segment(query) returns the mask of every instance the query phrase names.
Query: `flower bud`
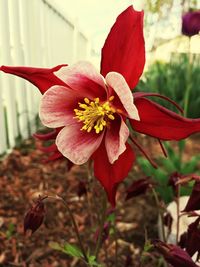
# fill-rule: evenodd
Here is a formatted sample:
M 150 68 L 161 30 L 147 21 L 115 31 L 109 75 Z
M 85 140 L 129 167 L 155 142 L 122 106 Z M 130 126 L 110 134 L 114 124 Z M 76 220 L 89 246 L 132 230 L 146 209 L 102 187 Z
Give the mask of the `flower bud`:
M 185 35 L 190 37 L 199 33 L 200 31 L 200 11 L 195 11 L 193 12 L 189 12 L 184 15 L 183 14 L 182 21 L 182 33 Z
M 150 180 L 149 182 L 150 177 L 146 177 L 146 178 L 139 179 L 133 182 L 129 188 L 127 190 L 126 200 L 130 199 L 130 198 L 138 196 L 142 194 L 145 194 L 147 190 L 151 184 Z
M 188 253 L 179 247 L 175 245 L 169 244 L 167 244 L 159 240 L 154 240 L 153 243 L 154 247 L 163 255 L 166 261 L 174 267 L 198 267 L 192 260 Z
M 43 201 L 46 197 L 43 198 L 39 197 L 37 201 L 30 209 L 26 214 L 24 220 L 24 233 L 26 234 L 27 231 L 30 230 L 32 235 L 39 227 L 40 227 L 43 221 L 45 213 L 45 209 Z

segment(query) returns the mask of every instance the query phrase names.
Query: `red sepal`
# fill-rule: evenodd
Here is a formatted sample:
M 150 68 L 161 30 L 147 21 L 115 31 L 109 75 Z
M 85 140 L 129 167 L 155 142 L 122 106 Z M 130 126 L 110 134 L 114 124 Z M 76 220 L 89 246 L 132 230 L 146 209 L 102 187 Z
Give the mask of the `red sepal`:
M 119 15 L 108 36 L 102 49 L 101 70 L 101 74 L 105 77 L 108 72 L 114 71 L 119 73 L 123 75 L 127 82 L 130 88 L 132 89 L 136 86 L 143 71 L 144 66 L 145 62 L 145 50 L 143 32 L 143 12 L 135 11 L 131 5 L 124 11 Z
M 157 138 L 161 140 L 180 140 L 186 138 L 192 134 L 200 131 L 200 119 L 188 119 L 181 116 L 163 107 L 156 103 L 142 97 L 140 98 L 136 98 L 134 102 L 137 108 L 139 113 L 140 121 L 130 120 L 132 126 L 135 131 Z
M 68 66 L 65 64 L 61 65 L 59 65 L 53 68 L 42 68 L 26 67 L 22 67 L 4 66 L 0 66 L 0 70 L 6 73 L 12 74 L 18 76 L 27 80 L 37 87 L 39 87 L 38 88 L 42 94 L 45 93 L 46 90 L 55 85 L 66 85 L 64 82 L 54 75 L 54 73 L 64 66 Z
M 131 147 L 127 142 L 126 146 L 127 148 L 124 153 L 120 155 L 119 159 L 112 164 L 109 162 L 104 144 L 102 143 L 98 150 L 94 153 L 93 157 L 94 161 L 94 174 L 95 176 L 100 182 L 104 188 L 107 194 L 109 202 L 114 206 L 115 206 L 115 198 L 118 184 L 124 180 L 127 176 L 132 167 L 133 163 L 135 159 L 135 156 Z

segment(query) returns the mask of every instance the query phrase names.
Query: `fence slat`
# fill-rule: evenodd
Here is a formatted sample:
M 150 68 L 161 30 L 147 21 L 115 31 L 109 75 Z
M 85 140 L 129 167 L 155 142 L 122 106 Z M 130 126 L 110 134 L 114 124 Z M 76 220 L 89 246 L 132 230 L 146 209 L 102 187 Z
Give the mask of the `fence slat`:
M 8 65 L 48 67 L 52 67 L 58 64 L 66 63 L 71 64 L 78 60 L 83 60 L 87 58 L 88 54 L 88 40 L 78 28 L 77 23 L 62 15 L 62 10 L 58 10 L 55 5 L 56 1 L 52 3 L 50 0 L 0 0 L 0 65 Z M 17 137 L 27 138 L 32 133 L 36 131 L 36 117 L 38 113 L 38 108 L 41 96 L 38 90 L 28 82 L 10 75 L 1 74 L 0 87 L 0 154 L 4 153 L 15 146 Z
M 24 58 L 22 45 L 21 38 L 21 27 L 20 22 L 19 5 L 19 1 L 12 0 L 9 2 L 10 18 L 10 24 L 12 31 L 11 37 L 11 41 L 13 46 L 13 60 L 15 64 L 20 66 L 24 65 Z M 28 136 L 28 115 L 27 104 L 25 100 L 27 96 L 24 81 L 21 79 L 15 78 L 15 82 L 14 89 L 16 93 L 17 99 L 18 121 L 20 134 L 22 138 L 27 138 Z
M 13 82 L 14 80 L 10 77 L 6 79 L 2 79 L 3 97 L 5 104 L 6 110 L 7 126 L 9 130 L 8 133 L 8 137 L 9 145 L 10 147 L 14 147 L 15 143 L 15 139 L 18 135 L 19 134 L 17 126 L 17 122 L 16 97 L 15 92 L 13 89 L 14 85 Z M 0 20 L 1 18 L 0 26 L 0 30 L 3 42 L 2 43 L 2 48 L 3 52 L 1 56 L 2 58 L 2 62 L 6 65 L 12 65 L 11 52 L 11 47 L 9 27 L 9 22 L 8 1 L 6 0 L 1 0 L 0 3 Z
M 5 119 L 4 114 L 4 109 L 3 100 L 1 96 L 2 95 L 2 91 L 1 80 L 0 83 L 0 155 L 6 152 L 7 148 L 6 131 Z

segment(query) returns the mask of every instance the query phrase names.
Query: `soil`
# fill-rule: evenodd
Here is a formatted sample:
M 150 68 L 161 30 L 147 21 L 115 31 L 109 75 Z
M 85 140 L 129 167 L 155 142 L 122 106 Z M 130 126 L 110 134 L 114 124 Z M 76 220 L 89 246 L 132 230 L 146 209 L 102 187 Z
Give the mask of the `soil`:
M 101 208 L 101 198 L 103 194 L 101 187 L 96 180 L 92 182 L 92 189 L 88 190 L 86 195 L 79 197 L 78 192 L 80 189 L 80 182 L 87 183 L 87 166 L 74 166 L 68 173 L 66 160 L 60 160 L 48 163 L 44 163 L 44 154 L 37 147 L 41 145 L 39 141 L 35 141 L 31 138 L 23 143 L 20 148 L 16 148 L 7 156 L 1 161 L 0 168 L 0 266 L 9 267 L 13 266 L 32 267 L 58 267 L 72 266 L 83 267 L 86 265 L 79 260 L 75 259 L 66 254 L 51 248 L 52 242 L 77 244 L 77 242 L 69 216 L 61 201 L 50 199 L 45 200 L 45 206 L 46 212 L 44 222 L 38 230 L 32 236 L 24 234 L 23 224 L 24 216 L 39 195 L 43 196 L 48 195 L 54 196 L 59 195 L 66 200 L 75 217 L 85 247 L 90 247 L 93 249 L 96 243 L 95 234 L 98 228 L 98 212 Z M 150 193 L 125 201 L 125 192 L 126 188 L 134 179 L 141 178 L 145 175 L 135 166 L 124 183 L 120 186 L 117 194 L 116 221 L 116 236 L 112 230 L 107 240 L 105 240 L 99 256 L 100 261 L 107 259 L 107 265 L 102 265 L 106 267 L 156 267 L 161 259 L 144 251 L 145 237 L 149 239 L 154 239 L 158 238 L 157 229 L 157 211 L 153 197 Z M 117 260 L 115 257 L 115 251 L 117 243 Z M 196 145 L 196 141 L 189 141 L 193 144 Z M 195 146 L 195 151 L 199 150 Z M 153 149 L 155 152 L 158 147 Z

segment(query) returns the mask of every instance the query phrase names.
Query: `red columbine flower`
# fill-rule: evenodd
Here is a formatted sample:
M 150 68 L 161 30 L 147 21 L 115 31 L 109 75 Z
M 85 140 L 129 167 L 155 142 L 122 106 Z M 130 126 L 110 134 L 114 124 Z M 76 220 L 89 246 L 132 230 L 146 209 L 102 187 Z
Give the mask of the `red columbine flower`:
M 57 147 L 62 154 L 68 157 L 75 163 L 81 164 L 91 157 L 94 162 L 94 174 L 104 187 L 108 195 L 110 202 L 114 205 L 117 186 L 127 175 L 131 168 L 135 158 L 134 152 L 127 142 L 129 131 L 126 125 L 126 121 L 130 121 L 133 131 L 149 135 L 161 140 L 180 140 L 200 130 L 200 119 L 187 119 L 147 99 L 150 96 L 162 96 L 149 93 L 134 93 L 132 97 L 128 89 L 136 86 L 143 71 L 145 60 L 145 51 L 143 33 L 143 12 L 135 11 L 131 5 L 119 15 L 106 40 L 102 51 L 101 68 L 100 72 L 105 80 L 94 69 L 89 63 L 80 63 L 70 67 L 63 65 L 50 69 L 0 66 L 2 71 L 20 76 L 28 80 L 38 87 L 42 94 L 46 93 L 43 98 L 40 112 L 42 120 L 46 125 L 57 128 L 56 138 L 56 146 L 53 147 L 54 153 L 58 152 Z M 131 137 L 132 142 L 147 156 L 146 151 Z M 50 111 L 54 120 L 51 120 Z
M 200 31 L 200 9 L 199 11 L 187 12 L 187 13 L 183 15 L 182 20 L 182 33 L 190 37 L 199 33 Z
M 113 164 L 126 149 L 126 142 L 129 136 L 129 130 L 125 122 L 126 118 L 130 118 L 135 120 L 139 120 L 138 112 L 133 102 L 133 96 L 125 80 L 121 74 L 115 72 L 111 72 L 106 75 L 105 80 L 103 78 L 90 63 L 82 62 L 69 67 L 64 68 L 55 74 L 66 82 L 66 86 L 54 86 L 47 90 L 42 99 L 40 110 L 40 116 L 42 123 L 48 127 L 53 128 L 63 127 L 57 136 L 56 143 L 59 151 L 67 158 L 75 164 L 82 164 L 88 161 L 101 144 L 105 147 L 109 162 Z

